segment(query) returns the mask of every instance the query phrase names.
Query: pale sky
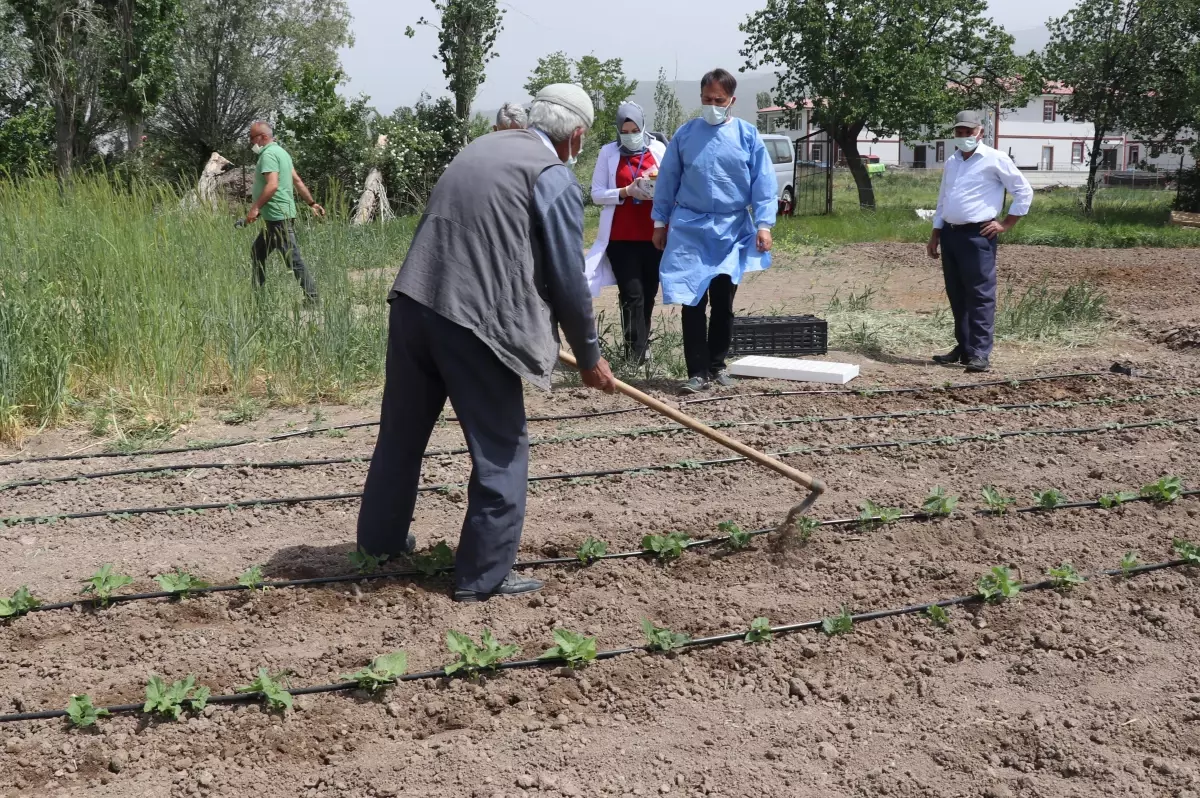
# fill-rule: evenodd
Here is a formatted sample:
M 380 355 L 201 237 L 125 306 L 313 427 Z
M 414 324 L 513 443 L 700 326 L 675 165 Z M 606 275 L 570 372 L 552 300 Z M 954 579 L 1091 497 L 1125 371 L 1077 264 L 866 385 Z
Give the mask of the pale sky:
M 622 57 L 627 77 L 653 82 L 660 66 L 681 79 L 696 80 L 712 67 L 722 66 L 735 72 L 744 62 L 738 53 L 744 39 L 737 26 L 761 3 L 716 0 L 607 0 L 587 4 L 550 0 L 501 0 L 506 11 L 505 28 L 496 42 L 499 56 L 488 65 L 487 79 L 476 98 L 477 109 L 495 109 L 506 101 L 526 101 L 522 86 L 539 57 L 560 49 L 575 58 L 591 53 L 602 59 Z M 389 113 L 395 106 L 414 104 L 423 89 L 435 97 L 448 94 L 440 63 L 436 59 L 436 31 L 419 27 L 413 40 L 403 36 L 406 25 L 414 25 L 420 16 L 434 14 L 431 0 L 349 0 L 356 45 L 342 53 L 343 65 L 350 78 L 345 94 L 367 93 L 380 112 Z M 991 0 L 995 19 L 1012 33 L 1038 28 L 1051 16 L 1060 16 L 1074 4 L 1073 0 Z M 661 21 L 656 28 L 647 26 L 648 13 Z

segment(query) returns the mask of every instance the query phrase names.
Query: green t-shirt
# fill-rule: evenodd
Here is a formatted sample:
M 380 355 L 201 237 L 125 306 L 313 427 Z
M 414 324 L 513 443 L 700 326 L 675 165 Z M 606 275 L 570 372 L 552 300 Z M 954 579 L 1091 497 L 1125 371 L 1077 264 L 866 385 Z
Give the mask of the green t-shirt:
M 291 156 L 276 142 L 272 142 L 263 149 L 258 158 L 253 193 L 253 201 L 257 202 L 265 187 L 266 179 L 265 175 L 274 172 L 278 174 L 278 187 L 274 195 L 261 210 L 261 216 L 268 221 L 279 221 L 293 219 L 297 216 L 292 175 L 293 163 Z

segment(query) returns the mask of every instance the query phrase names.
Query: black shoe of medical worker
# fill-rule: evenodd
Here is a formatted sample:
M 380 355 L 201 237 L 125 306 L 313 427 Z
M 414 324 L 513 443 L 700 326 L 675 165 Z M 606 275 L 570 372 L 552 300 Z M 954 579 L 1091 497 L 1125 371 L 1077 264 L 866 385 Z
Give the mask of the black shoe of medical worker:
M 683 395 L 693 395 L 701 392 L 708 387 L 708 383 L 701 377 L 692 377 L 679 388 L 679 393 Z
M 737 380 L 726 370 L 720 370 L 714 378 L 714 382 L 720 386 L 728 388 L 737 385 Z
M 933 362 L 941 365 L 962 364 L 967 364 L 967 359 L 966 355 L 961 348 L 956 346 L 952 351 L 944 355 L 934 355 L 932 358 Z
M 965 373 L 982 373 L 990 371 L 990 364 L 988 358 L 977 357 L 969 359 L 966 363 Z
M 516 595 L 538 591 L 544 587 L 544 583 L 538 580 L 521 576 L 511 570 L 499 586 L 491 593 L 482 593 L 470 590 L 456 589 L 453 597 L 454 601 L 462 603 L 477 603 L 486 601 L 493 596 L 500 595 Z

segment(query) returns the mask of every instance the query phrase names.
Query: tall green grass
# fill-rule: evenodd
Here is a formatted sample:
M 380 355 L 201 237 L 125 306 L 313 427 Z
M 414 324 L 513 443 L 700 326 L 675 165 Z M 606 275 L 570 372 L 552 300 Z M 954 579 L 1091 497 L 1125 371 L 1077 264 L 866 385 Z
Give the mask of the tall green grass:
M 1125 248 L 1134 247 L 1200 247 L 1200 230 L 1175 227 L 1167 225 L 1174 192 L 1123 188 L 1100 189 L 1091 216 L 1083 212 L 1083 188 L 1062 188 L 1046 193 L 1036 193 L 1030 214 L 1002 239 L 1006 243 L 1067 247 Z M 919 243 L 927 242 L 932 224 L 916 216 L 916 209 L 935 209 L 941 173 L 894 170 L 874 178 L 876 209 L 868 212 L 858 206 L 857 191 L 847 173 L 836 172 L 833 214 L 781 217 L 775 232 L 776 245 L 785 251 L 837 244 L 887 241 Z
M 314 268 L 322 301 L 307 307 L 297 283 L 276 253 L 269 263 L 266 289 L 252 287 L 249 249 L 256 230 L 233 228 L 234 212 L 185 211 L 176 192 L 162 186 L 136 185 L 127 190 L 98 175 L 78 178 L 64 193 L 49 177 L 0 182 L 0 437 L 14 439 L 23 427 L 51 424 L 88 409 L 95 413 L 94 426 L 123 435 L 132 431 L 169 433 L 204 398 L 255 396 L 276 405 L 344 397 L 381 377 L 386 333 L 386 291 L 413 230 L 411 222 L 353 228 L 337 217 L 324 223 L 301 220 L 298 233 L 306 261 Z

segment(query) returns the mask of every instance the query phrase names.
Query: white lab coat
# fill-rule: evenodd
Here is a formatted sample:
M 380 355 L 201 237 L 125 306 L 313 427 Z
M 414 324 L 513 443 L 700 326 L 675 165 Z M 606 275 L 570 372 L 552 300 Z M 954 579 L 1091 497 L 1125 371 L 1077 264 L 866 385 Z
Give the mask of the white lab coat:
M 616 186 L 616 174 L 621 158 L 619 142 L 613 142 L 604 146 L 599 152 L 593 176 L 591 194 L 592 202 L 602 208 L 597 239 L 587 255 L 585 265 L 585 274 L 593 297 L 599 296 L 603 287 L 617 284 L 606 251 L 609 242 L 616 206 L 628 201 L 618 198 L 619 190 Z M 661 167 L 667 147 L 656 139 L 652 139 L 649 148 L 657 166 Z

